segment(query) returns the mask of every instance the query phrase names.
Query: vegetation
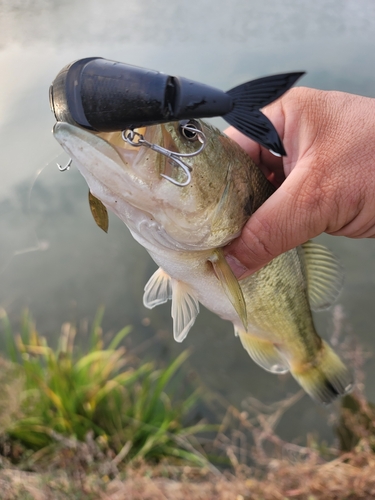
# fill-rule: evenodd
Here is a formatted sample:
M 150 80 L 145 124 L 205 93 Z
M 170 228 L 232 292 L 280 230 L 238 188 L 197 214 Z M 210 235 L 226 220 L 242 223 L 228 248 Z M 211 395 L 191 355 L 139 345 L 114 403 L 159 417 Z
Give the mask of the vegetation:
M 87 351 L 79 355 L 74 346 L 76 331 L 70 323 L 63 326 L 56 350 L 48 346 L 46 339 L 39 335 L 30 316 L 26 312 L 23 317 L 20 334 L 14 335 L 6 314 L 1 314 L 8 355 L 12 363 L 3 362 L 2 373 L 3 380 L 1 385 L 13 394 L 13 409 L 11 418 L 2 418 L 2 430 L 11 440 L 19 442 L 21 446 L 34 452 L 32 456 L 34 461 L 53 452 L 57 443 L 67 443 L 66 438 L 83 442 L 89 438 L 102 451 L 113 457 L 117 466 L 123 460 L 130 461 L 141 459 L 157 461 L 166 457 L 173 457 L 204 466 L 207 462 L 202 453 L 194 448 L 189 440 L 198 432 L 208 428 L 204 425 L 185 426 L 188 413 L 198 400 L 199 392 L 195 391 L 188 396 L 182 391 L 183 401 L 172 400 L 170 394 L 173 387 L 172 379 L 189 354 L 186 350 L 166 368 L 156 369 L 153 363 L 139 363 L 120 343 L 131 330 L 128 326 L 117 333 L 107 347 L 103 346 L 101 323 L 103 309 L 95 317 L 90 336 L 90 346 Z M 3 410 L 9 416 L 9 402 Z
M 158 369 L 151 363 L 141 363 L 122 346 L 122 341 L 129 332 L 129 328 L 122 329 L 105 348 L 100 325 L 103 311 L 99 311 L 92 327 L 90 347 L 82 352 L 74 345 L 75 329 L 70 325 L 64 325 L 57 348 L 53 350 L 37 332 L 29 315 L 24 315 L 19 335 L 13 336 L 6 313 L 2 315 L 3 329 L 9 360 L 0 359 L 0 478 L 1 498 L 5 500 L 66 500 L 91 499 L 114 500 L 184 500 L 189 497 L 198 500 L 321 500 L 329 498 L 335 500 L 375 499 L 375 406 L 367 402 L 363 392 L 363 375 L 361 368 L 364 356 L 358 347 L 348 346 L 356 372 L 357 391 L 343 398 L 334 425 L 338 437 L 336 446 L 329 447 L 310 436 L 304 446 L 283 441 L 277 434 L 276 427 L 281 417 L 302 396 L 300 392 L 286 400 L 267 406 L 253 399 L 247 399 L 241 411 L 229 406 L 214 439 L 204 445 L 218 460 L 225 458 L 231 466 L 218 471 L 207 459 L 195 436 L 197 432 L 209 428 L 201 424 L 186 427 L 188 413 L 200 395 L 196 390 L 179 402 L 171 394 L 181 389 L 177 372 L 188 354 L 184 353 L 166 368 Z

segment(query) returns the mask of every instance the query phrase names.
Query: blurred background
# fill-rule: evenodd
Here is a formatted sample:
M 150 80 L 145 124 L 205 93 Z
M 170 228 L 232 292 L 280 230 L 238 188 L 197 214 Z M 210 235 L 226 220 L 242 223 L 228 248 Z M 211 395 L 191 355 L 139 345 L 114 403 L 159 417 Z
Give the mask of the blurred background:
M 0 0 L 0 304 L 16 325 L 25 307 L 29 308 L 41 333 L 53 340 L 65 320 L 83 324 L 93 318 L 99 306 L 104 305 L 106 310 L 103 327 L 109 334 L 128 324 L 133 325 L 132 344 L 145 346 L 144 353 L 149 358 L 168 361 L 187 347 L 194 348 L 187 367 L 199 383 L 239 408 L 250 395 L 268 404 L 298 391 L 297 385 L 291 377 L 268 374 L 252 362 L 233 334 L 232 326 L 202 308 L 195 325 L 183 345 L 173 342 L 169 304 L 149 311 L 142 306 L 143 287 L 156 267 L 144 249 L 133 241 L 126 227 L 112 215 L 108 236 L 97 228 L 89 211 L 86 184 L 74 167 L 62 174 L 55 162 L 65 163 L 68 159 L 52 136 L 53 116 L 49 109 L 48 86 L 62 67 L 73 60 L 90 56 L 99 56 L 186 77 L 226 90 L 245 81 L 274 73 L 304 70 L 308 72 L 299 84 L 322 89 L 337 90 L 375 97 L 375 3 L 371 0 L 269 0 L 265 2 L 258 0 L 192 0 L 188 2 L 159 0 L 80 0 Z M 360 342 L 367 354 L 375 352 L 374 320 L 375 278 L 375 242 L 322 236 L 321 240 L 338 255 L 346 270 L 346 283 L 339 300 L 344 316 L 341 339 L 348 335 Z M 305 396 L 281 420 L 278 433 L 287 439 L 295 439 L 309 432 L 328 440 L 333 439 L 327 412 Z M 334 330 L 333 312 L 329 311 L 316 316 L 319 333 L 330 340 Z M 375 401 L 375 360 L 370 357 L 365 364 L 367 397 Z M 226 125 L 220 118 L 213 122 L 223 130 Z

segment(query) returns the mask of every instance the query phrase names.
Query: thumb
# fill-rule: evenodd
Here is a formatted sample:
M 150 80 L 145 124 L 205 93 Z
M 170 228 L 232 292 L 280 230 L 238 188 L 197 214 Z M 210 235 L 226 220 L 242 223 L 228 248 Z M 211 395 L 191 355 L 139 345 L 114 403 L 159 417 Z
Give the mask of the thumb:
M 320 193 L 316 188 L 313 176 L 307 171 L 302 162 L 293 170 L 284 182 L 264 203 L 250 218 L 244 227 L 240 236 L 228 245 L 224 250 L 228 263 L 238 279 L 242 279 L 258 270 L 280 254 L 297 246 L 325 231 L 326 225 L 320 214 L 320 201 L 319 196 L 313 193 Z

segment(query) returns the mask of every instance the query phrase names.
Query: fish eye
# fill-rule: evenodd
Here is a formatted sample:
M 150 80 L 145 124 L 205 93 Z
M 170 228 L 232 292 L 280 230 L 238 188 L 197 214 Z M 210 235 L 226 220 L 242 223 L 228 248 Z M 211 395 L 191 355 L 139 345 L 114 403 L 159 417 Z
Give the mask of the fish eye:
M 199 124 L 196 120 L 185 120 L 179 122 L 179 129 L 182 136 L 186 139 L 191 142 L 194 142 L 200 139 L 200 135 L 199 132 L 201 132 L 201 128 Z

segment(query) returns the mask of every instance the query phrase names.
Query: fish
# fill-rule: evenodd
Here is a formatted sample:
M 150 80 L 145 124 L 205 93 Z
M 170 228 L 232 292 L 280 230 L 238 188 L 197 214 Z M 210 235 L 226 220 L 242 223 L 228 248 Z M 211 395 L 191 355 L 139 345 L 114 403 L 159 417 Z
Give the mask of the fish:
M 277 155 L 286 156 L 283 144 L 273 124 L 260 110 L 281 96 L 305 73 L 300 71 L 267 76 L 241 84 L 225 92 L 211 86 L 182 77 L 168 75 L 161 72 L 98 57 L 87 57 L 68 64 L 57 75 L 49 89 L 50 106 L 55 115 L 57 121 L 67 122 L 92 130 L 108 132 L 181 120 L 220 116 L 243 133 Z
M 275 190 L 251 159 L 236 143 L 212 125 L 201 120 L 176 121 L 139 128 L 133 131 L 144 142 L 126 141 L 122 131 L 96 132 L 60 120 L 54 124 L 53 136 L 70 156 L 88 184 L 91 195 L 119 217 L 126 225 L 135 239 L 146 249 L 159 268 L 145 286 L 143 300 L 146 309 L 171 301 L 174 340 L 182 343 L 195 321 L 201 304 L 234 326 L 234 332 L 252 359 L 266 371 L 277 374 L 289 372 L 313 399 L 326 405 L 353 389 L 352 372 L 316 330 L 311 311 L 328 307 L 337 297 L 342 286 L 343 269 L 331 252 L 322 245 L 310 241 L 277 257 L 250 277 L 237 281 L 224 257 L 223 248 L 240 234 L 248 219 Z M 185 155 L 184 162 L 191 173 L 190 183 L 183 185 L 186 173 L 170 155 L 161 153 L 162 150 Z

